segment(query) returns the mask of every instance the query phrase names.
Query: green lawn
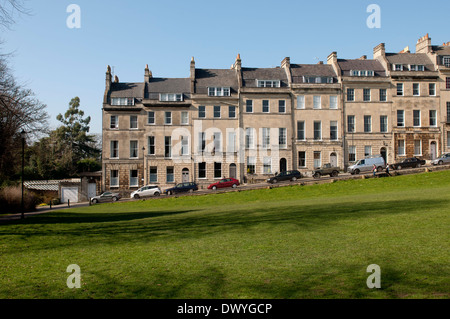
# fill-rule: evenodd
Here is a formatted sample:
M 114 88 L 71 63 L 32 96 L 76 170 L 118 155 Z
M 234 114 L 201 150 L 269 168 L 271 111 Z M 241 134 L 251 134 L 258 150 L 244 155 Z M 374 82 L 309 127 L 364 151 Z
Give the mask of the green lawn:
M 323 185 L 297 186 L 209 195 L 106 204 L 47 213 L 9 224 L 0 225 L 0 298 L 449 298 L 449 249 L 450 171 L 386 178 L 343 181 Z M 76 263 L 81 268 L 82 288 L 68 289 L 66 267 Z M 366 267 L 375 263 L 381 267 L 381 289 L 368 289 Z

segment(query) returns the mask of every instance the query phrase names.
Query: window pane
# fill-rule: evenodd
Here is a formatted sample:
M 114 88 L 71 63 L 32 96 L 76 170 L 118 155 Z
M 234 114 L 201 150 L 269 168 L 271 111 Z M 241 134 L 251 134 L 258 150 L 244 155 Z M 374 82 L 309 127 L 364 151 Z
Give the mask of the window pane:
M 269 101 L 267 100 L 263 100 L 262 103 L 262 112 L 267 113 L 269 112 Z
M 337 140 L 338 138 L 337 134 L 338 128 L 338 126 L 337 121 L 331 121 L 330 124 L 330 139 L 333 140 Z
M 298 121 L 297 124 L 297 140 L 304 140 L 305 138 L 305 122 L 303 121 Z

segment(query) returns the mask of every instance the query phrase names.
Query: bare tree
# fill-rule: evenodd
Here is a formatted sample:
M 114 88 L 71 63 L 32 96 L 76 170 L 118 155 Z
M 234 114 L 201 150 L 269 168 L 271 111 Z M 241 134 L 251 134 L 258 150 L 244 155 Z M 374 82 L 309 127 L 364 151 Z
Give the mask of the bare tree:
M 20 133 L 22 130 L 26 131 L 29 137 L 37 137 L 42 133 L 46 132 L 48 125 L 48 115 L 45 110 L 46 106 L 37 99 L 32 91 L 23 87 L 16 82 L 7 65 L 6 58 L 0 55 L 0 179 L 4 179 L 14 174 L 15 168 L 14 163 L 18 163 L 17 158 L 20 147 Z
M 21 0 L 0 0 L 0 26 L 4 28 L 10 28 L 11 25 L 14 24 L 15 20 L 14 14 L 16 13 L 23 14 L 30 14 L 30 10 L 26 9 L 23 3 L 25 1 Z

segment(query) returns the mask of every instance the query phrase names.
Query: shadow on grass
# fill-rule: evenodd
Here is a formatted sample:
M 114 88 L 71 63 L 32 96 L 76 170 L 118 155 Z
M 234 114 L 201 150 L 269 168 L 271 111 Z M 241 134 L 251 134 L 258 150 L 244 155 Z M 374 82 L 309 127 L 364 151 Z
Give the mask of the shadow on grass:
M 376 201 L 360 203 L 347 202 L 343 203 L 327 203 L 308 205 L 245 207 L 231 211 L 223 211 L 219 212 L 182 210 L 178 211 L 154 212 L 104 213 L 69 213 L 42 215 L 25 220 L 23 224 L 15 225 L 11 228 L 0 227 L 0 235 L 12 235 L 23 236 L 29 239 L 40 236 L 49 237 L 39 239 L 46 242 L 45 248 L 50 244 L 58 246 L 71 245 L 85 245 L 106 243 L 110 245 L 128 243 L 143 243 L 162 238 L 173 240 L 193 239 L 208 235 L 229 232 L 234 232 L 243 234 L 251 228 L 259 225 L 268 226 L 274 226 L 284 224 L 306 230 L 347 219 L 367 218 L 396 214 L 420 212 L 423 208 L 428 210 L 439 208 L 448 209 L 448 200 L 406 200 Z M 52 236 L 64 237 L 64 242 L 51 240 Z

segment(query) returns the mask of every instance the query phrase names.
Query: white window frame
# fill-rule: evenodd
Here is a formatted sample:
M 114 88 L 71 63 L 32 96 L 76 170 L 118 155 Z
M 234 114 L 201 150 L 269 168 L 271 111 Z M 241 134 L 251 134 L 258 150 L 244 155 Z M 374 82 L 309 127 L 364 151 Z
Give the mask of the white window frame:
M 286 113 L 286 100 L 279 100 L 278 103 L 278 112 L 281 113 Z
M 119 129 L 118 115 L 111 115 L 110 118 L 110 129 L 114 129 L 115 130 Z M 114 122 L 113 120 L 114 118 Z
M 397 83 L 396 87 L 397 89 L 397 96 L 404 96 L 404 84 L 402 83 Z
M 364 121 L 364 133 L 371 133 L 372 131 L 372 116 L 370 115 L 364 115 L 363 119 Z M 366 119 L 370 120 L 366 123 Z M 367 131 L 367 124 L 369 128 Z
M 366 102 L 370 102 L 371 100 L 371 89 L 369 88 L 364 88 L 363 91 L 363 101 Z
M 287 128 L 279 128 L 278 132 L 279 134 L 278 141 L 280 150 L 281 149 L 286 149 L 287 147 Z
M 413 127 L 421 127 L 421 110 L 413 110 Z M 416 115 L 417 113 L 415 112 L 418 112 L 418 125 L 416 125 Z
M 268 100 L 262 100 L 262 112 L 265 113 L 270 113 L 270 101 Z M 267 102 L 267 111 L 265 111 L 265 102 Z
M 436 96 L 436 83 L 429 83 L 429 96 Z
M 372 146 L 370 145 L 365 145 L 364 148 L 364 157 L 367 157 L 372 155 Z
M 305 109 L 305 96 L 303 95 L 298 95 L 297 98 L 297 109 Z
M 113 141 L 110 141 L 110 159 L 118 159 L 119 157 L 119 141 L 115 140 L 111 140 Z M 117 156 L 113 156 L 113 151 L 115 151 L 116 155 Z M 115 148 L 113 147 L 114 143 L 117 147 Z
M 350 133 L 355 133 L 356 131 L 356 116 L 354 115 L 348 115 L 347 118 L 347 132 Z M 350 130 L 350 125 L 352 125 L 352 130 Z M 352 119 L 352 121 L 349 120 Z
M 208 96 L 217 96 L 221 97 L 226 96 L 231 96 L 231 91 L 230 87 L 208 87 Z
M 397 127 L 405 127 L 405 111 L 403 110 L 397 110 Z M 403 121 L 399 122 L 399 114 L 403 115 L 402 116 L 402 120 Z M 401 123 L 401 125 L 398 124 Z
M 386 102 L 387 100 L 387 90 L 383 88 L 379 89 L 379 101 L 382 102 Z
M 132 187 L 138 187 L 139 185 L 139 179 L 138 170 L 130 170 L 129 175 L 129 186 Z M 135 171 L 137 176 L 136 177 L 132 177 L 132 172 L 133 172 Z
M 339 139 L 338 134 L 338 121 L 330 121 L 330 140 L 333 141 L 337 141 Z M 335 138 L 332 138 L 332 127 L 335 127 Z M 336 125 L 333 125 L 334 124 Z
M 354 145 L 350 145 L 348 149 L 348 158 L 349 162 L 356 162 L 356 146 Z M 352 159 L 351 159 L 350 155 L 351 157 L 352 154 L 354 158 Z
M 189 155 L 189 137 L 187 136 L 181 136 L 181 146 L 180 155 L 182 156 Z
M 393 64 L 393 71 L 403 71 L 403 65 L 401 64 Z
M 264 128 L 266 127 L 262 128 L 261 140 L 261 144 L 263 149 L 270 149 L 271 144 L 270 143 L 270 128 Z
M 111 100 L 111 105 L 116 106 L 134 106 L 134 98 L 130 97 L 112 97 Z
M 219 105 L 214 105 L 213 108 L 213 118 L 217 119 L 218 117 L 220 120 L 221 116 L 221 106 Z M 216 116 L 217 115 L 219 116 Z
M 321 162 L 322 155 L 321 151 L 313 151 L 313 166 L 314 168 L 321 167 L 321 166 L 322 160 Z M 318 159 L 315 158 L 318 153 L 319 157 Z
M 166 169 L 166 182 L 169 183 L 174 183 L 175 179 L 175 170 L 174 166 L 167 166 Z M 172 170 L 171 174 L 170 172 L 169 174 L 169 170 Z M 169 178 L 170 177 L 172 178 Z
M 437 110 L 429 110 L 429 123 L 430 127 L 437 127 Z M 432 123 L 433 121 L 434 123 L 434 124 Z
M 183 94 L 179 93 L 160 93 L 159 96 L 159 101 L 163 101 L 163 102 L 167 101 L 172 102 L 182 102 L 183 100 Z
M 317 95 L 313 96 L 313 109 L 320 109 L 322 108 L 321 101 L 321 96 Z
M 414 140 L 414 156 L 422 156 L 422 140 Z M 416 146 L 417 148 L 416 142 L 419 142 L 418 148 L 419 146 L 419 152 L 416 152 Z
M 397 150 L 398 156 L 405 156 L 406 153 L 404 152 L 406 151 L 405 148 L 405 140 L 398 140 L 397 146 Z
M 182 111 L 181 113 L 181 117 L 180 121 L 181 125 L 188 125 L 189 123 L 189 112 L 187 111 Z
M 330 98 L 330 109 L 338 109 L 338 96 L 336 95 L 331 95 Z
M 306 132 L 305 128 L 306 124 L 304 120 L 300 120 L 302 121 L 297 121 L 297 134 L 296 139 L 299 141 L 305 141 L 306 139 Z M 302 130 L 299 130 L 299 123 L 302 123 Z M 299 132 L 302 132 L 303 138 L 301 139 L 299 135 Z
M 316 141 L 322 141 L 322 122 L 320 121 L 314 121 L 313 124 L 313 139 Z M 320 136 L 317 140 L 316 135 L 316 124 L 319 124 L 319 129 L 318 131 Z
M 257 87 L 262 88 L 272 88 L 276 87 L 279 88 L 280 86 L 280 80 L 258 80 L 257 78 L 256 83 Z
M 351 102 L 355 101 L 355 89 L 353 88 L 347 88 L 347 92 L 346 93 L 347 97 L 346 100 L 347 102 Z
M 198 118 L 206 118 L 206 106 L 202 105 L 200 107 L 199 105 L 198 112 Z
M 228 114 L 229 118 L 236 118 L 236 106 L 229 106 L 228 109 Z
M 413 83 L 413 96 L 420 96 L 420 83 Z
M 449 67 L 450 67 L 450 56 L 443 56 L 443 57 L 442 61 L 444 66 Z
M 139 144 L 138 140 L 130 140 L 130 144 L 129 142 L 130 148 L 130 159 L 135 159 L 139 158 Z M 135 144 L 135 147 L 132 147 L 132 144 Z M 133 156 L 134 155 L 136 156 Z
M 386 115 L 380 115 L 380 132 L 383 133 L 387 133 L 388 131 L 388 116 Z M 383 123 L 382 118 L 385 118 L 386 119 L 386 123 L 384 125 L 385 125 L 385 129 L 383 130 Z
M 263 157 L 263 161 L 262 174 L 272 174 L 272 157 L 266 156 L 267 157 Z
M 137 130 L 138 128 L 138 116 L 136 115 L 130 115 L 130 130 Z M 133 123 L 135 123 L 135 127 L 133 127 Z M 134 118 L 135 120 L 135 121 L 133 120 Z
M 153 111 L 148 111 L 147 114 L 147 124 L 150 125 L 155 125 L 156 123 L 155 112 Z M 150 120 L 151 119 L 154 121 L 150 122 Z M 153 114 L 153 116 L 150 116 L 150 114 Z
M 253 100 L 248 99 L 247 101 L 246 99 L 246 104 L 245 109 L 246 113 L 253 113 L 254 108 L 253 107 Z M 250 107 L 250 112 L 249 110 Z
M 110 173 L 110 187 L 119 187 L 119 170 L 115 169 L 117 170 L 111 170 Z M 113 177 L 113 172 L 116 172 L 117 174 L 117 176 Z M 115 173 L 114 175 L 116 175 Z
M 172 125 L 172 112 L 170 111 L 166 111 L 164 114 L 164 125 Z M 169 122 L 168 123 L 168 118 L 171 121 Z M 167 116 L 170 115 L 169 117 Z

